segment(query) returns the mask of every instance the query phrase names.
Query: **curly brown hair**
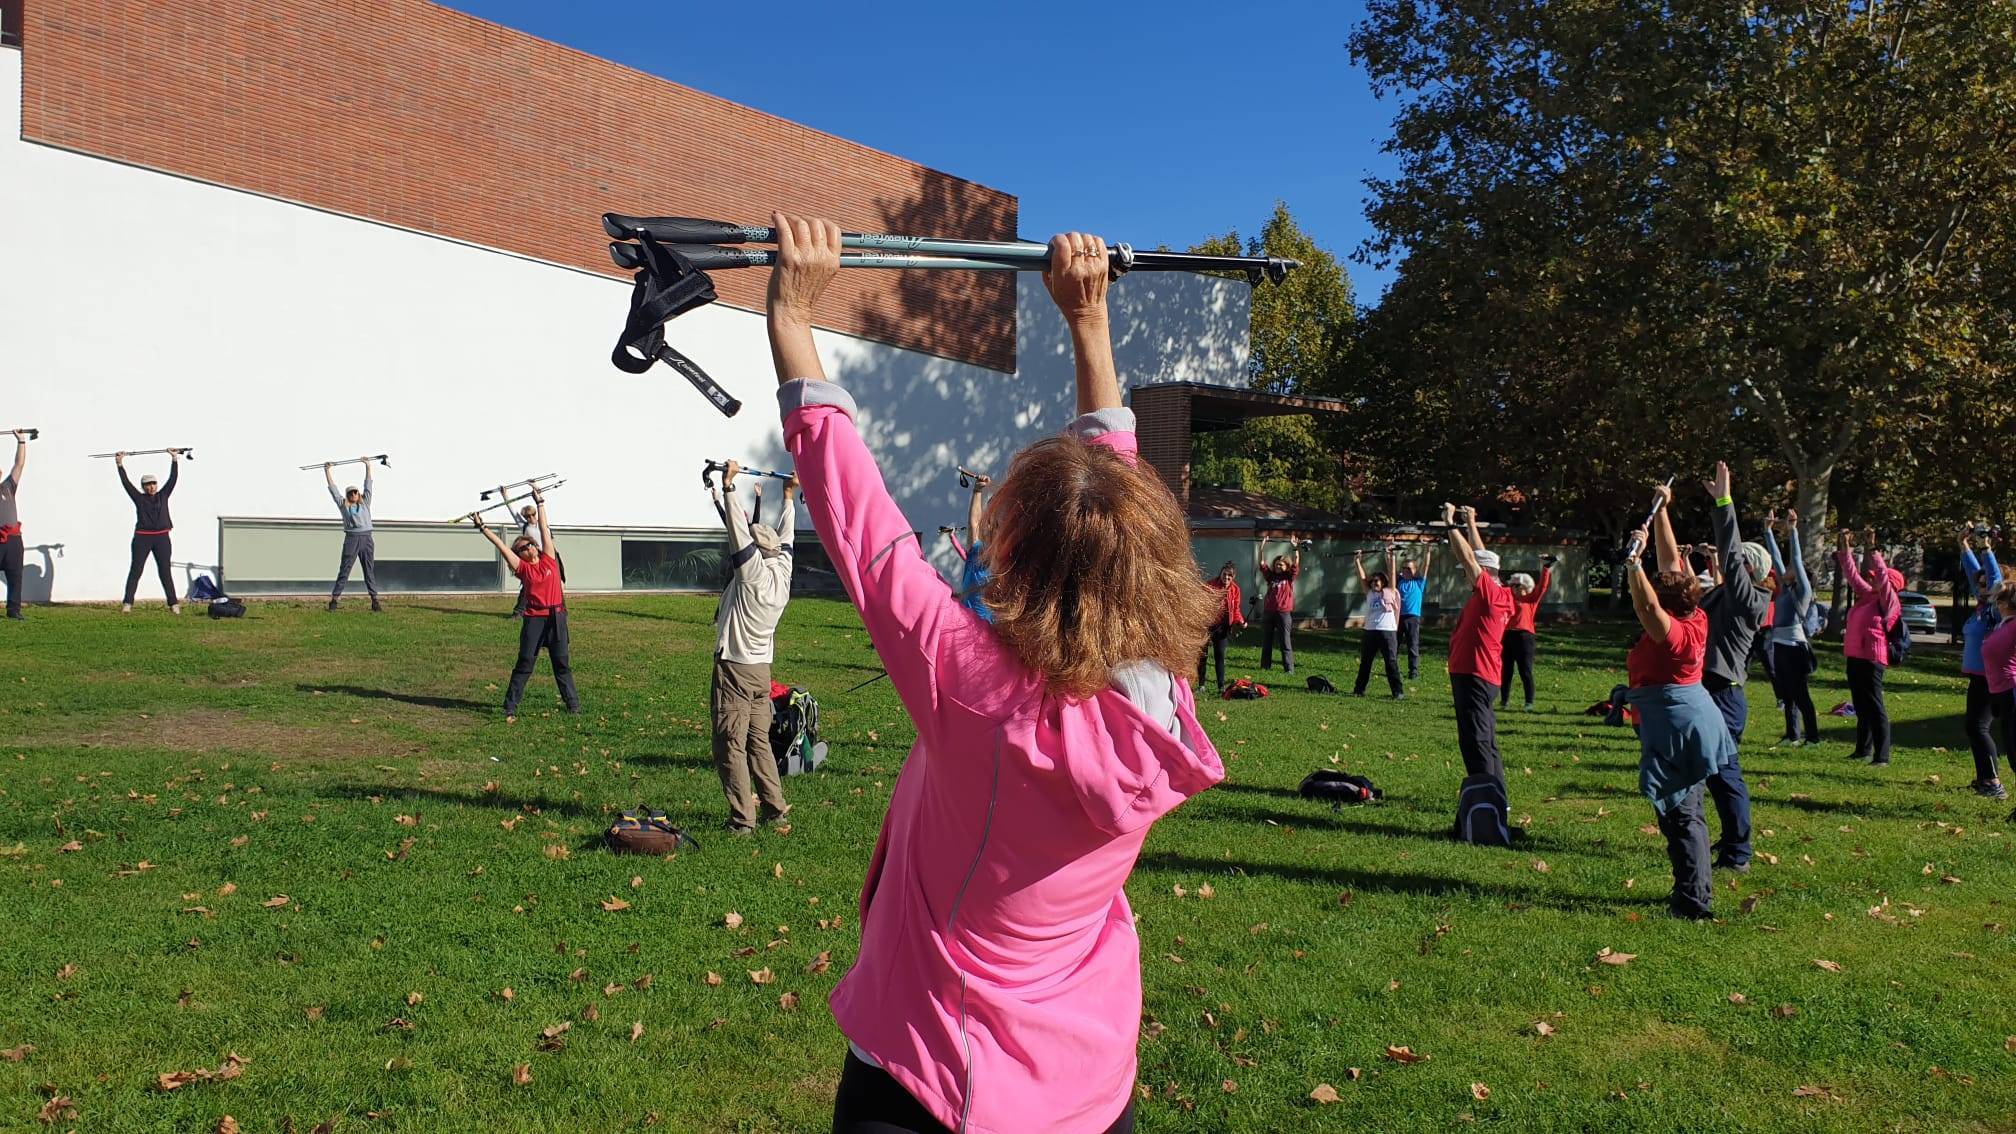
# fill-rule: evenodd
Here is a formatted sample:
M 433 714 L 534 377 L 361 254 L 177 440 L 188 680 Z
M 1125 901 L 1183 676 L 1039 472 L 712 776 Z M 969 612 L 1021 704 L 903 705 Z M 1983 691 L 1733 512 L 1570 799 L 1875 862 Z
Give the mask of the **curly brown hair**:
M 1696 576 L 1682 571 L 1658 571 L 1651 579 L 1652 588 L 1661 608 L 1674 617 L 1684 618 L 1692 614 L 1698 607 L 1701 591 L 1700 582 Z
M 1025 667 L 1042 676 L 1052 693 L 1085 700 L 1111 686 L 1115 668 L 1145 659 L 1181 675 L 1193 666 L 1222 602 L 1205 589 L 1190 544 L 1187 522 L 1173 495 L 1153 472 L 1109 449 L 1069 435 L 1037 441 L 1016 456 L 987 506 L 984 560 L 990 574 L 982 599 L 994 615 L 994 630 Z

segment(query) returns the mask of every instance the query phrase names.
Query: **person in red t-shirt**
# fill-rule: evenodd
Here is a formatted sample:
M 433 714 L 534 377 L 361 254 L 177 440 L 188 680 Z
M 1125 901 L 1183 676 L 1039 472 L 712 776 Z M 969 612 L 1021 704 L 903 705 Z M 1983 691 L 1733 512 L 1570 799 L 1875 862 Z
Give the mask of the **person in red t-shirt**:
M 1218 576 L 1205 583 L 1218 605 L 1218 617 L 1211 627 L 1209 640 L 1198 657 L 1197 684 L 1201 689 L 1205 677 L 1207 660 L 1215 660 L 1217 687 L 1221 694 L 1225 687 L 1225 662 L 1226 644 L 1232 632 L 1247 624 L 1242 609 L 1241 591 L 1236 582 L 1236 566 L 1229 559 L 1222 567 Z
M 1510 588 L 1515 605 L 1501 644 L 1504 666 L 1514 668 L 1523 685 L 1525 711 L 1534 709 L 1534 667 L 1537 651 L 1537 612 L 1551 585 L 1552 555 L 1542 558 L 1543 568 L 1538 582 L 1523 572 L 1512 576 Z M 1509 705 L 1511 684 L 1509 677 L 1500 685 L 1499 708 Z
M 1712 898 L 1711 851 L 1702 803 L 1707 779 L 1735 755 L 1735 745 L 1720 711 L 1702 683 L 1708 636 L 1708 618 L 1699 606 L 1702 588 L 1679 551 L 1662 542 L 1660 570 L 1649 578 L 1638 558 L 1623 564 L 1635 611 L 1644 633 L 1627 658 L 1628 700 L 1639 712 L 1640 790 L 1651 802 L 1667 845 L 1675 878 L 1668 909 L 1674 916 L 1696 920 L 1709 917 Z M 1647 546 L 1648 532 L 1641 530 L 1632 536 L 1640 547 Z
M 570 668 L 567 617 L 556 549 L 540 490 L 535 485 L 531 490 L 536 508 L 537 540 L 529 533 L 518 536 L 508 548 L 488 527 L 480 513 L 472 513 L 470 519 L 503 558 L 524 587 L 525 601 L 517 662 L 511 675 L 504 706 L 507 723 L 515 723 L 517 709 L 542 648 L 546 649 L 559 691 L 569 713 L 578 713 L 581 707 Z
M 1463 527 L 1458 527 L 1458 508 L 1444 503 L 1444 519 L 1459 566 L 1470 578 L 1471 590 L 1451 639 L 1448 663 L 1460 748 L 1467 775 L 1490 774 L 1503 782 L 1502 762 L 1495 740 L 1495 705 L 1502 676 L 1501 643 L 1515 603 L 1511 591 L 1498 581 L 1499 556 L 1484 547 L 1473 509 L 1462 509 Z
M 1272 650 L 1278 637 L 1284 672 L 1294 673 L 1292 638 L 1295 581 L 1299 575 L 1300 559 L 1304 544 L 1297 543 L 1292 556 L 1277 555 L 1270 564 L 1262 563 L 1259 569 L 1264 590 L 1262 670 L 1271 668 Z M 1264 557 L 1265 540 L 1256 545 L 1256 558 Z

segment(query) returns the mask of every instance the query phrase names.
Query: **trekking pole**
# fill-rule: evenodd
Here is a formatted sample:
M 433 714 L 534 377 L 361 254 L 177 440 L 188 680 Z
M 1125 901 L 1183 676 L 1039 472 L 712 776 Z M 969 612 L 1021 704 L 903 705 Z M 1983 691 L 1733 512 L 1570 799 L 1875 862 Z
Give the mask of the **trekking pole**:
M 322 463 L 304 465 L 299 467 L 301 471 L 306 471 L 355 463 L 368 464 L 375 461 L 382 467 L 389 467 L 389 459 L 387 454 L 380 454 L 366 458 L 352 458 Z
M 557 477 L 558 473 L 547 473 L 523 481 L 509 482 L 495 489 L 485 490 L 478 495 L 480 500 L 488 501 L 494 492 L 506 492 L 510 489 L 520 487 L 530 487 L 539 486 L 539 482 L 551 480 Z
M 842 256 L 842 267 L 998 270 L 1005 264 L 1016 270 L 1048 270 L 1051 254 L 1048 244 L 1020 240 L 1010 241 L 955 239 L 882 234 L 842 233 L 841 247 L 911 254 Z M 703 270 L 710 267 L 768 266 L 775 263 L 775 253 L 749 252 L 737 257 L 729 250 L 715 249 L 720 258 L 704 263 L 692 253 L 708 246 L 779 243 L 775 229 L 694 218 L 672 217 L 635 217 L 610 213 L 603 216 L 604 231 L 618 242 L 648 238 L 677 248 Z M 1109 244 L 1109 265 L 1117 275 L 1132 270 L 1201 271 L 1242 271 L 1256 284 L 1263 277 L 1279 284 L 1300 262 L 1283 257 L 1250 257 L 1164 252 L 1138 252 L 1126 243 Z
M 845 691 L 839 696 L 846 696 L 851 694 L 888 677 L 888 673 L 885 669 Z
M 737 475 L 784 480 L 789 480 L 793 474 L 774 471 L 758 470 L 747 468 L 740 468 Z M 708 475 L 718 472 L 725 473 L 726 467 L 726 462 L 708 460 L 703 475 L 704 484 Z
M 193 449 L 188 447 L 172 447 L 146 450 L 125 451 L 123 455 L 129 457 L 134 456 L 168 454 L 178 454 L 191 460 L 194 460 Z M 118 457 L 122 454 L 115 452 L 90 454 L 90 459 L 104 459 Z
M 476 510 L 452 518 L 446 522 L 459 523 L 478 515 L 501 508 L 506 508 L 532 499 L 532 494 L 528 492 L 522 495 L 488 503 Z M 563 479 L 540 487 L 541 495 L 549 493 L 563 486 L 567 481 Z
M 27 440 L 35 440 L 39 439 L 39 429 L 28 427 L 19 428 L 3 431 L 16 434 L 25 434 Z
M 1640 527 L 1648 532 L 1665 506 L 1666 498 L 1665 494 L 1657 494 L 1654 499 L 1646 517 Z M 1638 558 L 1644 551 L 1643 541 L 1634 537 L 1627 546 L 1625 557 L 1627 562 Z M 1678 474 L 1669 477 L 1664 486 L 1668 491 Z
M 956 466 L 959 479 L 959 486 L 963 489 L 972 488 L 972 481 L 988 479 L 983 474 L 970 470 L 963 466 Z

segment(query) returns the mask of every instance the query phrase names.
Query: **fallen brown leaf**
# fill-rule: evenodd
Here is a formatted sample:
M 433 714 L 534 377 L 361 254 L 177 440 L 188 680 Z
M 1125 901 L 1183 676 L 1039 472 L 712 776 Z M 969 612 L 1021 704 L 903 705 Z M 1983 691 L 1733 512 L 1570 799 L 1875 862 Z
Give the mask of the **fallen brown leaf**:
M 513 1067 L 512 1080 L 515 1085 L 528 1085 L 532 1080 L 529 1064 L 518 1064 Z
M 1551 867 L 1545 860 L 1539 859 L 1535 859 L 1532 864 L 1532 867 L 1536 872 L 1544 874 L 1551 873 Z
M 1743 993 L 1737 992 L 1732 992 L 1728 997 L 1728 1002 L 1735 1005 L 1742 1005 L 1747 1004 L 1747 998 Z
M 1491 1090 L 1487 1085 L 1481 1082 L 1473 1082 L 1470 1086 L 1470 1092 L 1473 1098 L 1478 1101 L 1487 1101 L 1491 1095 Z
M 830 951 L 821 950 L 807 967 L 806 971 L 810 974 L 818 974 L 826 972 L 830 967 Z
M 1424 1054 L 1417 1054 L 1408 1046 L 1398 1046 L 1388 1045 L 1384 1052 L 1384 1056 L 1390 1060 L 1404 1064 L 1412 1064 L 1426 1061 L 1430 1057 Z
M 1347 1078 L 1351 1081 L 1359 1081 L 1362 1076 L 1362 1072 L 1360 1068 L 1354 1067 L 1347 1067 Z
M 280 894 L 266 900 L 261 904 L 265 908 L 279 908 L 287 906 L 292 900 L 286 895 Z
M 642 1037 L 645 1031 L 644 1026 L 641 1021 L 635 1021 L 631 1024 L 629 1039 L 633 1044 Z
M 1746 914 L 1753 913 L 1761 902 L 1761 895 L 1753 894 L 1743 898 L 1739 904 L 1739 911 Z
M 712 971 L 708 971 L 703 979 L 703 983 L 711 987 L 718 987 L 723 983 L 723 979 L 719 974 Z
M 499 990 L 498 997 L 506 1002 L 511 1002 L 515 1000 L 515 991 L 512 987 L 507 986 Z
M 1637 955 L 1617 952 L 1605 947 L 1598 952 L 1597 960 L 1601 963 L 1614 966 L 1624 966 L 1636 959 Z
M 1772 1015 L 1777 1018 L 1784 1019 L 1790 1018 L 1799 1014 L 1799 1010 L 1795 1005 L 1788 1003 L 1782 1003 L 1772 1008 Z
M 226 882 L 219 887 L 217 892 L 220 897 L 233 895 L 238 889 L 234 882 Z
M 215 1130 L 215 1134 L 240 1134 L 240 1125 L 231 1115 L 227 1114 L 220 1117 Z
M 36 1050 L 35 1045 L 26 1042 L 13 1048 L 0 1050 L 0 1060 L 15 1063 L 20 1063 L 30 1054 Z
M 572 1026 L 571 1022 L 564 1020 L 541 1029 L 539 1034 L 541 1039 L 550 1040 L 558 1038 L 570 1030 Z
M 606 912 L 617 912 L 631 908 L 631 903 L 611 894 L 609 898 L 599 903 L 602 910 Z
M 1207 900 L 1215 897 L 1215 891 L 1210 884 L 1206 883 L 1199 886 L 1196 892 L 1198 898 Z
M 749 980 L 758 985 L 765 985 L 774 982 L 774 975 L 769 967 L 758 970 L 748 972 Z
M 305 1017 L 310 1021 L 316 1021 L 322 1018 L 326 1010 L 326 1006 L 320 1005 L 313 1005 L 304 1010 Z
M 1543 1020 L 1535 1022 L 1532 1026 L 1534 1033 L 1539 1036 L 1544 1037 L 1554 1034 L 1556 1030 L 1554 1026 Z
M 790 1011 L 795 1010 L 799 1002 L 799 996 L 794 992 L 786 992 L 780 996 L 779 1001 L 781 1008 L 786 1011 Z
M 1817 967 L 1825 971 L 1836 973 L 1843 971 L 1843 966 L 1836 962 L 1829 960 L 1815 958 L 1813 964 Z
M 743 917 L 739 913 L 731 911 L 724 915 L 724 923 L 725 927 L 731 930 L 737 929 L 741 927 L 744 921 Z
M 79 971 L 77 966 L 73 963 L 67 963 L 56 971 L 54 975 L 56 980 L 61 981 L 66 981 L 72 978 Z
M 64 1119 L 74 1119 L 76 1115 L 75 1105 L 70 1097 L 58 1094 L 50 1098 L 38 1111 L 38 1119 L 45 1124 L 51 1124 Z
M 1340 1102 L 1341 1098 L 1335 1088 L 1329 1084 L 1325 1083 L 1316 1086 L 1307 1097 L 1319 1104 L 1327 1105 Z
M 410 991 L 406 998 L 406 1004 L 409 1006 L 416 1006 L 423 1002 L 424 998 L 423 994 L 418 991 Z

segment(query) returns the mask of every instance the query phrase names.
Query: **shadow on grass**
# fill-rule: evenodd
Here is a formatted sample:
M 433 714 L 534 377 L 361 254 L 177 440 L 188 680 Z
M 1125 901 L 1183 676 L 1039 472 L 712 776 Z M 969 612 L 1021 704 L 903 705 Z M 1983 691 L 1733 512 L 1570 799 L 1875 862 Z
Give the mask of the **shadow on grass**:
M 714 621 L 710 618 L 687 617 L 655 613 L 619 607 L 591 606 L 583 605 L 594 614 L 607 614 L 637 619 L 678 623 L 700 626 L 712 626 Z
M 464 607 L 452 607 L 428 605 L 408 604 L 403 609 L 425 611 L 453 615 L 495 619 L 500 618 L 516 618 L 515 612 L 480 609 Z
M 1249 876 L 1263 876 L 1366 892 L 1381 892 L 1441 898 L 1486 898 L 1527 907 L 1541 907 L 1570 912 L 1614 912 L 1640 907 L 1664 907 L 1666 897 L 1623 898 L 1607 895 L 1564 893 L 1530 887 L 1416 872 L 1384 871 L 1233 859 L 1210 859 L 1165 852 L 1143 855 L 1137 863 L 1136 873 L 1191 876 L 1237 870 Z M 1478 848 L 1480 859 L 1502 853 L 1521 854 L 1528 848 L 1517 845 L 1507 853 Z
M 332 786 L 321 794 L 356 800 L 404 801 L 416 804 L 446 804 L 536 815 L 553 814 L 577 818 L 601 818 L 604 814 L 600 807 L 575 800 L 525 796 L 499 792 L 471 793 L 443 789 L 393 785 L 347 784 Z
M 364 699 L 387 700 L 410 705 L 443 709 L 491 713 L 497 706 L 491 702 L 480 702 L 468 699 L 404 693 L 351 685 L 323 685 L 299 683 L 294 687 L 300 692 L 311 693 L 336 694 Z
M 1359 805 L 1335 809 L 1321 802 L 1308 802 L 1306 810 L 1220 806 L 1209 810 L 1200 808 L 1195 816 L 1209 822 L 1230 822 L 1246 824 L 1273 824 L 1304 829 L 1325 829 L 1363 835 L 1420 840 L 1439 845 L 1456 846 L 1450 827 L 1435 820 L 1427 827 L 1373 818 L 1389 807 L 1396 816 L 1424 814 L 1418 810 L 1391 803 Z M 1530 831 L 1519 837 L 1518 850 L 1619 857 L 1601 838 L 1583 842 L 1568 842 Z M 1454 817 L 1454 796 L 1450 803 L 1451 825 Z M 1282 792 L 1282 797 L 1297 798 L 1293 792 Z

